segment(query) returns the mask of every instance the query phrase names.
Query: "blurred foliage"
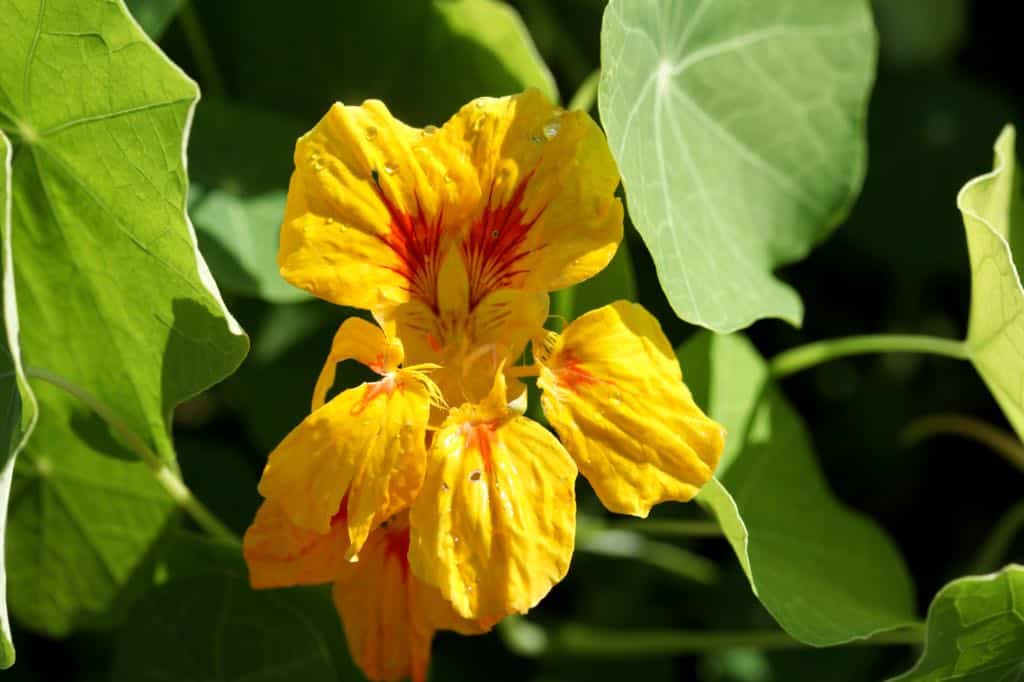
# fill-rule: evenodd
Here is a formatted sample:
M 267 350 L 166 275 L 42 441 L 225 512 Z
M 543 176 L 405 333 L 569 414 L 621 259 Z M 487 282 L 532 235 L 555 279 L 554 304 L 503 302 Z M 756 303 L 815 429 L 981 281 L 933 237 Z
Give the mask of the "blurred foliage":
M 291 145 L 337 100 L 383 99 L 396 115 L 414 125 L 440 123 L 470 98 L 536 86 L 569 101 L 600 65 L 602 0 L 391 0 L 376 2 L 130 0 L 136 19 L 203 89 L 189 141 L 189 207 L 201 247 L 232 311 L 252 337 L 253 352 L 229 380 L 176 409 L 173 450 L 158 427 L 152 435 L 166 461 L 176 456 L 185 482 L 227 525 L 241 531 L 258 503 L 254 487 L 268 451 L 308 412 L 309 394 L 336 327 L 350 312 L 310 300 L 279 282 L 274 273 L 275 232 L 291 168 Z M 247 672 L 245 653 L 259 647 L 265 662 L 309 679 L 358 680 L 328 597 L 322 589 L 248 593 L 236 550 L 196 536 L 120 437 L 87 411 L 55 398 L 43 418 L 64 426 L 23 455 L 14 489 L 7 557 L 18 664 L 1 674 L 12 680 L 143 680 L 155 670 L 186 680 L 196 671 Z M 854 551 L 845 580 L 856 590 L 886 580 L 869 604 L 890 601 L 892 623 L 911 609 L 920 616 L 937 592 L 927 624 L 936 639 L 908 680 L 939 679 L 957 640 L 994 652 L 1014 635 L 1013 568 L 996 579 L 948 581 L 966 573 L 982 540 L 1020 499 L 1020 476 L 978 443 L 936 437 L 906 450 L 900 434 L 917 417 L 939 412 L 965 413 L 1005 426 L 1000 408 L 968 364 L 913 355 L 836 360 L 774 386 L 758 421 L 762 447 L 781 427 L 792 439 L 740 455 L 746 429 L 735 426 L 724 485 L 741 475 L 787 519 L 761 527 L 814 525 L 822 546 L 856 542 L 828 522 L 850 505 L 873 518 L 899 546 L 919 594 L 915 608 L 901 572 L 859 565 L 879 551 L 899 567 L 900 558 L 873 524 L 868 535 L 887 549 Z M 778 321 L 758 322 L 748 335 L 764 357 L 809 340 L 866 332 L 915 332 L 962 338 L 967 327 L 971 275 L 954 196 L 966 180 L 991 166 L 991 144 L 1004 123 L 1018 119 L 1024 101 L 1011 5 L 950 0 L 877 0 L 873 4 L 880 45 L 879 67 L 868 110 L 869 163 L 861 195 L 844 224 L 806 260 L 775 274 L 803 298 L 804 324 L 800 330 Z M 847 627 L 814 582 L 815 553 L 801 557 L 807 580 L 792 586 L 792 575 L 758 575 L 757 523 L 749 524 L 747 576 L 723 537 L 653 536 L 604 515 L 584 483 L 579 484 L 580 510 L 590 520 L 568 578 L 530 615 L 526 646 L 509 647 L 498 633 L 478 638 L 439 636 L 431 679 L 554 682 L 617 680 L 729 682 L 850 681 L 885 679 L 911 668 L 921 649 L 866 646 L 776 651 L 729 647 L 697 656 L 658 651 L 630 658 L 584 656 L 528 640 L 569 622 L 633 638 L 646 632 L 700 632 L 778 629 L 773 614 L 795 635 L 812 629 L 815 610 L 829 628 Z M 687 340 L 694 329 L 677 318 L 658 282 L 654 260 L 632 228 L 612 266 L 594 280 L 555 297 L 552 311 L 568 318 L 616 297 L 634 298 L 656 313 L 674 344 Z M 93 336 L 87 304 L 75 316 L 57 315 L 43 326 L 21 320 L 23 334 L 63 362 L 79 343 L 110 359 L 105 375 L 119 376 L 125 348 Z M 119 140 L 162 153 L 124 161 L 111 152 L 109 170 L 139 164 L 176 168 L 175 122 L 152 114 L 165 139 L 157 147 L 114 127 L 98 138 L 117 152 Z M 744 409 L 699 387 L 751 379 L 704 362 L 684 363 L 687 381 L 721 420 L 745 425 Z M 815 452 L 828 484 L 825 505 L 796 484 L 774 488 L 786 470 L 744 473 L 755 453 L 797 468 L 802 453 L 813 473 Z M 18 20 L 37 3 L 0 0 L 0 71 L 21 82 Z M 23 183 L 42 181 L 12 111 L 7 80 L 0 80 L 0 128 L 12 137 Z M 84 70 L 39 95 L 63 102 L 104 95 Z M 664 505 L 652 514 L 651 524 L 707 522 L 696 505 Z M 182 168 L 167 189 L 164 223 L 175 223 L 184 201 Z M 997 614 L 984 632 L 953 615 L 964 604 Z M 68 221 L 105 222 L 90 198 L 70 188 L 82 211 L 61 216 Z M 29 310 L 64 310 L 66 290 L 47 286 Z M 226 371 L 199 351 L 177 353 L 211 380 Z M 995 563 L 1024 559 L 1024 539 L 1009 534 Z M 128 81 L 165 82 L 133 60 L 118 87 L 130 90 Z M 210 321 L 177 309 L 176 328 L 212 330 Z M 701 282 L 712 294 L 732 284 L 724 274 Z M 55 186 L 67 188 L 64 171 L 41 161 Z M 234 634 L 219 641 L 208 631 L 221 617 Z M 38 338 L 51 324 L 65 330 L 58 345 Z M 175 400 L 161 405 L 143 431 L 161 423 Z M 267 617 L 282 637 L 264 643 Z M 136 277 L 118 285 L 130 293 L 144 286 Z M 871 630 L 881 620 L 876 613 L 861 616 Z M 76 172 L 87 183 L 98 182 L 96 172 Z M 341 383 L 358 380 L 342 366 Z M 165 342 L 153 345 L 162 363 Z M 151 262 L 132 269 L 153 274 Z

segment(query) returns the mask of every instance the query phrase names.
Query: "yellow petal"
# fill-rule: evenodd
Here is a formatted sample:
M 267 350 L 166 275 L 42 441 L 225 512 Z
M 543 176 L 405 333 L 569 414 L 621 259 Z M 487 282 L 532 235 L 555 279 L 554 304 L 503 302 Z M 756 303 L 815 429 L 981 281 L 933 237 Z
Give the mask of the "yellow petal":
M 254 589 L 320 584 L 333 581 L 347 565 L 346 555 L 349 545 L 345 523 L 334 522 L 327 533 L 321 534 L 293 525 L 278 505 L 271 501 L 264 501 L 243 539 L 243 554 L 249 569 L 250 581 Z
M 326 533 L 341 504 L 343 496 L 347 495 L 346 520 L 351 545 L 350 554 L 357 553 L 370 530 L 411 503 L 422 482 L 425 461 L 424 438 L 430 407 L 428 392 L 421 381 L 400 370 L 378 382 L 368 383 L 343 392 L 314 412 L 292 431 L 270 455 L 259 486 L 260 493 L 280 506 L 293 524 L 320 533 Z
M 702 413 L 684 384 L 678 362 L 656 319 L 638 305 L 620 301 L 583 315 L 567 327 L 561 336 L 549 334 L 544 345 L 533 347 L 542 369 L 538 378 L 544 413 L 607 508 L 615 512 L 646 517 L 652 505 L 664 500 L 690 500 L 713 473 L 724 446 L 724 429 Z
M 312 402 L 312 412 L 323 405 L 327 392 L 333 385 L 336 374 L 336 365 L 347 359 L 354 359 L 380 374 L 392 373 L 402 362 L 404 355 L 401 342 L 396 338 L 388 339 L 380 328 L 360 318 L 348 318 L 336 332 L 329 355 L 315 386 Z
M 466 634 L 477 634 L 485 630 L 477 624 L 460 618 L 443 599 L 436 588 L 421 581 L 410 572 L 407 558 L 409 535 L 407 515 L 403 514 L 372 533 L 363 548 L 358 562 L 349 564 L 343 570 L 334 588 L 334 601 L 343 623 L 351 655 L 369 679 L 387 681 L 411 677 L 416 682 L 425 681 L 429 660 L 431 640 L 436 629 L 453 629 Z
M 335 104 L 318 124 L 296 143 L 295 169 L 289 189 L 278 258 L 282 276 L 293 284 L 334 303 L 368 309 L 402 302 L 417 295 L 432 296 L 434 272 L 447 245 L 448 225 L 464 222 L 451 184 L 444 181 L 447 172 L 443 159 L 436 158 L 426 143 L 429 136 L 394 119 L 381 102 L 371 100 L 358 107 Z
M 585 112 L 562 112 L 535 89 L 519 95 L 497 99 L 481 98 L 463 107 L 433 138 L 434 149 L 459 149 L 461 154 L 446 153 L 446 157 L 466 159 L 476 172 L 476 183 L 465 182 L 459 199 L 478 206 L 461 246 L 470 276 L 472 301 L 478 301 L 499 288 L 514 287 L 546 292 L 574 284 L 596 274 L 610 261 L 622 237 L 623 207 L 614 194 L 619 181 L 617 168 L 601 130 Z
M 573 550 L 575 526 L 574 482 L 577 470 L 568 454 L 552 434 L 535 422 L 512 414 L 504 404 L 504 384 L 499 374 L 499 385 L 485 403 L 457 408 L 434 437 L 423 487 L 410 512 L 412 530 L 409 559 L 414 574 L 437 587 L 459 614 L 465 618 L 490 621 L 534 607 L 567 572 Z

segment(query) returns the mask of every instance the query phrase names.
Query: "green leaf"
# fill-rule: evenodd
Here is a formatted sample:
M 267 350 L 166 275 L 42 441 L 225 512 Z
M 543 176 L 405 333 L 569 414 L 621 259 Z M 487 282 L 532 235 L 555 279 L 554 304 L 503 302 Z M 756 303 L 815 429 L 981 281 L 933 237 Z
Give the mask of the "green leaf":
M 605 11 L 602 33 L 602 73 L 598 96 L 601 118 L 622 174 L 630 216 L 653 255 L 662 287 L 679 317 L 717 331 L 735 331 L 762 317 L 778 317 L 799 325 L 803 307 L 797 292 L 771 275 L 774 268 L 799 260 L 840 222 L 859 191 L 865 170 L 865 114 L 875 67 L 875 33 L 865 0 L 761 0 L 612 0 Z
M 700 334 L 679 350 L 685 377 L 698 400 L 728 430 L 727 447 L 716 477 L 697 497 L 717 517 L 750 582 L 753 591 L 783 629 L 798 640 L 817 646 L 831 646 L 914 624 L 914 596 L 909 574 L 895 545 L 875 523 L 846 507 L 833 496 L 816 462 L 810 439 L 803 422 L 768 377 L 766 363 L 743 337 Z
M 225 308 L 184 213 L 187 184 L 183 143 L 197 94 L 196 86 L 152 44 L 118 2 L 53 4 L 24 0 L 0 0 L 4 39 L 0 45 L 0 127 L 16 142 L 10 181 L 13 201 L 10 225 L 23 361 L 39 403 L 40 421 L 25 454 L 16 467 L 8 534 L 8 569 L 11 579 L 12 611 L 30 627 L 59 634 L 110 609 L 170 517 L 172 505 L 153 473 L 167 480 L 176 474 L 168 419 L 174 406 L 233 372 L 246 352 L 248 340 Z
M 158 41 L 177 14 L 186 0 L 125 0 L 128 8 L 141 27 L 154 41 Z
M 956 203 L 964 218 L 972 276 L 970 318 L 966 342 L 968 355 L 1019 436 L 1024 436 L 1024 296 L 1019 274 L 1019 255 L 1024 248 L 1024 203 L 1014 150 L 1015 130 L 1011 125 L 1003 129 L 995 145 L 994 171 L 970 180 L 959 193 Z
M 4 160 L 0 172 L 0 307 L 0 317 L 3 323 L 0 335 L 0 438 L 0 669 L 9 668 L 14 662 L 15 656 L 7 609 L 7 577 L 5 543 L 9 502 L 16 459 L 36 416 L 36 404 L 24 376 L 19 345 L 18 323 L 10 247 L 11 179 L 10 171 L 13 149 L 7 137 L 0 131 L 0 156 Z
M 324 3 L 319 0 L 293 0 L 286 11 L 252 11 L 250 0 L 224 0 L 196 4 L 221 69 L 239 102 L 296 114 L 311 124 L 336 100 L 354 105 L 367 98 L 383 99 L 394 114 L 413 125 L 440 124 L 471 99 L 483 95 L 506 95 L 536 86 L 554 100 L 558 95 L 555 83 L 514 8 L 495 0 L 445 0 Z
M 267 682 L 298 680 L 313 682 L 336 682 L 338 677 L 328 644 L 314 621 L 293 607 L 283 591 L 253 591 L 242 578 L 211 574 L 173 580 L 153 590 L 140 600 L 119 639 L 111 681 L 116 682 L 165 682 L 169 680 L 214 680 L 228 682 L 258 679 Z
M 1024 672 L 1024 566 L 1010 565 L 999 572 L 983 576 L 965 577 L 949 583 L 939 591 L 929 608 L 925 649 L 914 668 L 890 682 L 939 682 L 949 680 L 961 680 L 973 682 L 1006 682 L 1020 679 Z

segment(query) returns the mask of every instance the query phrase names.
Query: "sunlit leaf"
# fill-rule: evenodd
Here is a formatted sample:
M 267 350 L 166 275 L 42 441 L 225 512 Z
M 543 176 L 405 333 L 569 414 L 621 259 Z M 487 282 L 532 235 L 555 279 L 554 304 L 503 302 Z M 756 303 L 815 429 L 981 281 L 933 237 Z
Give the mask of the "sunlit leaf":
M 897 548 L 876 524 L 842 504 L 833 496 L 819 468 L 804 424 L 767 375 L 767 364 L 742 337 L 701 334 L 679 350 L 684 374 L 697 399 L 728 431 L 727 448 L 715 479 L 701 491 L 698 500 L 715 513 L 757 596 L 782 627 L 796 639 L 818 646 L 829 646 L 910 625 L 914 620 L 914 596 L 910 577 Z
M 1024 247 L 1024 203 L 1014 150 L 1015 132 L 1013 126 L 1006 126 L 995 144 L 994 171 L 973 179 L 964 186 L 957 198 L 957 205 L 963 215 L 970 258 L 972 278 L 970 318 L 966 343 L 968 355 L 1001 407 L 1018 435 L 1024 435 L 1024 295 L 1019 274 L 1019 255 Z
M 961 680 L 973 682 L 1007 682 L 1024 677 L 1024 567 L 1011 564 L 998 573 L 962 578 L 949 583 L 939 591 L 929 608 L 924 652 L 913 669 L 890 682 L 939 682 L 949 680 Z
M 14 472 L 8 552 L 12 612 L 28 626 L 59 634 L 110 607 L 169 518 L 172 503 L 156 482 L 155 471 L 174 475 L 174 453 L 167 420 L 174 406 L 234 371 L 247 350 L 247 339 L 223 305 L 184 212 L 187 183 L 182 142 L 197 94 L 195 85 L 156 48 L 117 2 L 39 3 L 32 0 L 0 0 L 0 126 L 13 141 L 11 234 L 23 361 L 40 406 L 40 422 Z
M 875 66 L 875 35 L 867 3 L 862 0 L 612 0 L 606 9 L 602 33 L 602 72 L 598 98 L 601 117 L 623 177 L 629 214 L 653 255 L 661 284 L 679 317 L 717 331 L 733 331 L 764 317 L 779 317 L 799 325 L 803 314 L 799 295 L 771 274 L 774 268 L 800 259 L 842 220 L 859 190 L 865 170 L 864 115 Z
M 441 124 L 466 102 L 480 95 L 506 95 L 534 86 L 556 100 L 556 84 L 515 11 L 505 3 L 494 0 L 432 0 L 428 1 L 380 0 L 373 2 L 322 2 L 318 0 L 293 0 L 286 11 L 252 11 L 249 0 L 221 0 L 197 5 L 225 76 L 240 102 L 297 114 L 312 125 L 335 100 L 355 105 L 367 98 L 381 98 L 399 118 L 414 125 Z M 267 45 L 288 46 L 284 49 L 267 49 Z
M 3 323 L 0 332 L 0 670 L 13 664 L 15 655 L 7 610 L 7 573 L 4 550 L 9 502 L 16 457 L 36 415 L 35 401 L 26 383 L 21 362 L 13 275 L 10 258 L 10 236 L 9 221 L 11 202 L 10 188 L 12 148 L 7 137 L 0 131 L 0 247 L 0 319 Z

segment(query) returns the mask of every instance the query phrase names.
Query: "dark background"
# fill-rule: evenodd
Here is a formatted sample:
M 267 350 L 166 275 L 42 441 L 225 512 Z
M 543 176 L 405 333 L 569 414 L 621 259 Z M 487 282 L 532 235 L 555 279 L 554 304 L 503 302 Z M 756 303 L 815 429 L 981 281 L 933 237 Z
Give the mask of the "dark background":
M 807 312 L 802 330 L 773 320 L 756 323 L 747 333 L 766 356 L 812 340 L 863 333 L 923 333 L 962 339 L 967 323 L 969 276 L 965 239 L 954 195 L 966 180 L 991 168 L 992 145 L 1004 122 L 1020 122 L 1024 94 L 1015 3 L 938 0 L 886 0 L 875 3 L 881 42 L 879 72 L 870 107 L 868 171 L 862 195 L 845 223 L 804 262 L 783 269 L 781 275 L 802 294 Z M 887 355 L 838 360 L 785 380 L 784 391 L 806 420 L 831 485 L 842 500 L 876 518 L 898 541 L 915 579 L 922 616 L 933 594 L 946 582 L 963 574 L 995 522 L 1021 498 L 1022 474 L 986 447 L 962 437 L 942 436 L 909 446 L 904 430 L 919 417 L 941 413 L 967 414 L 1010 430 L 993 399 L 969 364 L 936 357 Z M 254 352 L 237 375 L 178 412 L 176 435 L 186 479 L 199 496 L 236 529 L 244 530 L 258 502 L 254 487 L 267 452 L 306 412 L 306 397 L 342 313 L 319 303 L 300 304 L 292 315 L 251 299 L 227 301 L 254 339 Z M 853 647 L 769 654 L 729 650 L 702 657 L 587 661 L 573 658 L 532 660 L 510 654 L 496 634 L 470 639 L 444 634 L 435 643 L 434 680 L 615 680 L 731 682 L 875 680 L 908 668 L 917 654 L 908 647 Z M 303 60 L 320 59 L 318 50 L 297 38 L 312 20 L 328 26 L 350 13 L 407 11 L 414 26 L 416 3 L 338 3 L 213 0 L 196 3 L 229 97 L 292 117 L 295 136 L 310 126 L 337 95 L 301 73 Z M 719 561 L 723 574 L 713 587 L 694 586 L 645 565 L 577 554 L 569 577 L 538 607 L 537 619 L 572 620 L 612 628 L 691 627 L 767 627 L 772 621 L 755 601 L 725 542 L 709 539 L 692 547 Z M 556 78 L 564 101 L 598 64 L 602 2 L 597 0 L 514 1 Z M 18 665 L 4 675 L 13 680 L 102 680 L 111 655 L 109 639 L 101 634 L 80 634 L 61 644 L 17 630 Z M 654 268 L 636 234 L 630 235 L 640 300 L 660 318 L 674 343 L 695 331 L 674 317 L 653 275 Z M 414 124 L 440 123 L 462 103 L 421 93 L 398 93 L 394 112 Z M 286 98 L 260 70 L 282 52 L 291 55 L 295 88 L 307 96 Z M 177 21 L 160 42 L 169 55 L 207 89 Z M 282 318 L 298 330 L 299 340 L 277 355 L 259 350 L 270 328 Z M 370 73 L 350 74 L 340 65 L 338 79 L 351 78 L 368 97 L 408 84 Z M 291 138 L 267 142 L 280 147 L 279 167 L 257 169 L 264 177 L 286 179 Z M 384 64 L 392 36 L 367 36 L 358 53 L 380 51 Z M 1023 538 L 1005 560 L 1024 559 Z M 580 504 L 597 509 L 583 483 Z M 202 159 L 193 158 L 193 172 L 202 174 Z

